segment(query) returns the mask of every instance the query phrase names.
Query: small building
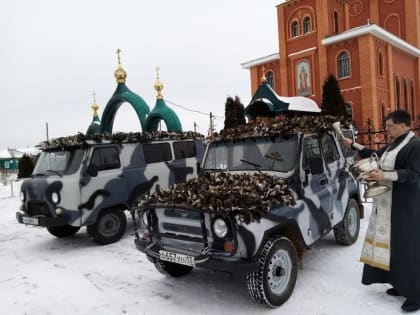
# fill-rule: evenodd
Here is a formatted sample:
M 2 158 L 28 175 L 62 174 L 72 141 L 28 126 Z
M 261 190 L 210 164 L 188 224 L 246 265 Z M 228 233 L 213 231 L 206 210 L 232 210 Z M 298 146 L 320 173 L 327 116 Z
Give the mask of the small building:
M 19 162 L 21 158 L 25 155 L 27 155 L 34 159 L 40 154 L 40 150 L 33 148 L 27 148 L 23 149 L 8 149 L 0 150 L 0 172 L 2 179 L 9 173 L 17 173 L 19 168 Z
M 269 84 L 265 76 L 261 77 L 261 83 L 251 100 L 249 105 L 245 109 L 244 113 L 248 120 L 252 120 L 265 117 L 273 117 L 281 115 L 298 114 L 320 113 L 321 110 L 315 101 L 307 97 L 301 96 L 287 97 L 279 96 Z

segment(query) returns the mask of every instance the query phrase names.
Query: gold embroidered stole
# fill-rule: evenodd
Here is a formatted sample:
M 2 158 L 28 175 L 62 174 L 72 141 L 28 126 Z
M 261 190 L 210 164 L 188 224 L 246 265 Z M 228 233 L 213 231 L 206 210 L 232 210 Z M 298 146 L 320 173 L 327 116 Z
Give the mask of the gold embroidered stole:
M 388 271 L 390 270 L 390 246 L 391 224 L 392 192 L 392 187 L 393 185 L 391 181 L 383 181 L 379 184 L 389 186 L 391 190 L 373 197 L 373 205 L 368 227 L 365 238 L 360 259 L 360 261 L 369 265 L 375 267 Z M 409 132 L 403 141 L 394 149 L 390 151 L 386 150 L 379 161 L 380 169 L 387 171 L 395 171 L 395 161 L 398 153 L 409 141 L 414 136 L 413 132 Z

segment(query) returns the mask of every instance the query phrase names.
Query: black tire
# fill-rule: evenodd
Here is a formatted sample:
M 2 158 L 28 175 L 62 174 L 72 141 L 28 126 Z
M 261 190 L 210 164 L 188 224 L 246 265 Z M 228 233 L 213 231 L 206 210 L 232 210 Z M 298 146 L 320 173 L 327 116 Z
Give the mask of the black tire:
M 160 260 L 156 260 L 155 265 L 156 269 L 161 273 L 168 276 L 176 277 L 180 277 L 185 275 L 189 273 L 193 270 L 193 267 L 180 264 L 173 263 Z
M 288 239 L 284 237 L 271 238 L 266 242 L 258 259 L 258 265 L 257 270 L 246 275 L 246 280 L 249 294 L 256 302 L 261 303 L 273 308 L 281 305 L 286 302 L 292 293 L 296 283 L 297 275 L 298 258 L 296 249 L 293 243 Z
M 56 237 L 61 238 L 70 236 L 74 235 L 79 231 L 81 227 L 76 227 L 69 225 L 65 225 L 63 226 L 58 226 L 48 227 L 47 229 L 49 233 Z
M 104 245 L 116 242 L 121 239 L 124 234 L 126 230 L 127 223 L 127 219 L 125 214 L 123 210 L 117 209 L 108 209 L 101 212 L 96 221 L 93 225 L 87 226 L 87 230 L 88 234 L 92 237 L 95 242 L 101 245 Z
M 342 245 L 348 246 L 353 244 L 357 241 L 359 233 L 360 227 L 360 218 L 359 205 L 355 199 L 349 199 L 349 200 L 343 220 L 333 228 L 335 238 L 337 242 Z

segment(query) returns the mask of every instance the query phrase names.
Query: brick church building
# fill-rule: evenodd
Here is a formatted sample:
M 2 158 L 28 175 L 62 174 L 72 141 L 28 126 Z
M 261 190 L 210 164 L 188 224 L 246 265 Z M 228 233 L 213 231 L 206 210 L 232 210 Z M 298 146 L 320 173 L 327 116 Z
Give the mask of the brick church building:
M 323 84 L 330 73 L 337 78 L 344 99 L 350 106 L 352 117 L 360 130 L 365 130 L 369 118 L 376 130 L 381 128 L 384 116 L 390 111 L 401 108 L 411 113 L 413 121 L 420 113 L 420 0 L 289 0 L 277 6 L 279 52 L 244 63 L 242 67 L 250 70 L 252 94 L 256 91 L 264 74 L 276 94 L 284 96 L 308 96 L 321 105 Z

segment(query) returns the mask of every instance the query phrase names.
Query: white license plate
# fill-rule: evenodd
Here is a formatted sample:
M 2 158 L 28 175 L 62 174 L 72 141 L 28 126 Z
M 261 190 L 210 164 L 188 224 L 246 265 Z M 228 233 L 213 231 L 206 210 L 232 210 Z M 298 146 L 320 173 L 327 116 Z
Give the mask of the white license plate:
M 38 218 L 30 217 L 24 217 L 26 216 L 22 217 L 22 221 L 24 224 L 35 225 L 39 225 L 39 221 Z
M 195 265 L 194 257 L 182 254 L 175 253 L 162 250 L 159 251 L 161 261 L 162 260 L 180 264 L 194 267 Z

